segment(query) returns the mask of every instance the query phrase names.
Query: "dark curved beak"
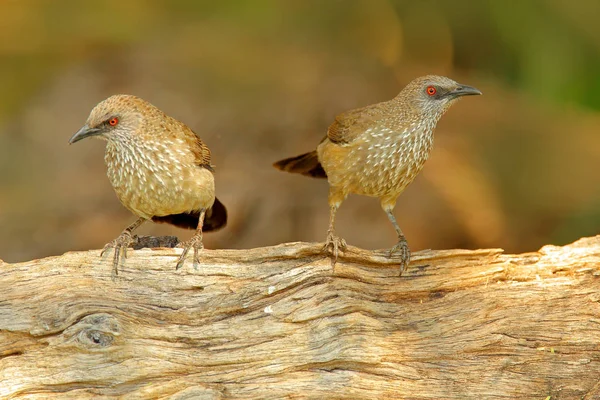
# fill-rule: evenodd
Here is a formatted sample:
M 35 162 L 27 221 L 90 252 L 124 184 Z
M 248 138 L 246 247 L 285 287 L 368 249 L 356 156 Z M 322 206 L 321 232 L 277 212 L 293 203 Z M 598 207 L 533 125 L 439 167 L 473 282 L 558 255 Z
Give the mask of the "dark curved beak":
M 84 125 L 81 129 L 70 138 L 69 143 L 70 144 L 72 144 L 88 137 L 96 136 L 102 133 L 102 130 L 97 128 L 91 128 L 87 125 Z
M 453 98 L 470 95 L 482 95 L 481 91 L 471 86 L 459 84 L 456 88 L 447 94 Z

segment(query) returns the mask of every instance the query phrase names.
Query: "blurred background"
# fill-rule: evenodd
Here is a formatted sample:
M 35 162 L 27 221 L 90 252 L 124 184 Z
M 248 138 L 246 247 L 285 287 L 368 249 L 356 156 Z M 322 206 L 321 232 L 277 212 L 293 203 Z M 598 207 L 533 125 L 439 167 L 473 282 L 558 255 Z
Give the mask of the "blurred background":
M 205 235 L 206 248 L 245 248 L 291 241 L 324 241 L 328 222 L 327 182 L 280 172 L 270 167 L 273 161 L 314 149 L 337 113 L 392 98 L 412 79 L 425 74 L 442 74 L 480 89 L 485 96 L 466 98 L 453 107 L 438 124 L 433 154 L 416 180 L 399 199 L 395 214 L 413 250 L 426 249 L 501 247 L 510 252 L 534 251 L 544 244 L 565 244 L 580 237 L 598 234 L 600 223 L 600 71 L 600 2 L 593 0 L 486 1 L 320 0 L 157 1 L 131 0 L 73 1 L 0 0 L 0 258 L 11 263 L 75 250 L 100 249 L 136 218 L 120 205 L 106 177 L 103 142 L 90 139 L 69 147 L 67 141 L 83 124 L 94 105 L 112 94 L 125 93 L 141 96 L 194 129 L 212 149 L 218 196 L 228 208 L 231 220 L 225 230 Z M 366 248 L 390 248 L 396 235 L 376 199 L 351 195 L 337 214 L 337 232 L 351 244 Z M 192 232 L 149 223 L 139 230 L 139 234 L 191 236 Z

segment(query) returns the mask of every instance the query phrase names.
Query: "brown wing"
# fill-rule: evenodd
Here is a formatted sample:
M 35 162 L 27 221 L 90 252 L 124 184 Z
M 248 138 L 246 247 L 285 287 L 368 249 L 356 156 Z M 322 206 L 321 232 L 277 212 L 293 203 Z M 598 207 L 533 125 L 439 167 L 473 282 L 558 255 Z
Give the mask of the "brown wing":
M 188 145 L 195 157 L 195 163 L 199 166 L 206 168 L 212 171 L 214 167 L 211 164 L 211 153 L 208 147 L 200 138 L 196 133 L 187 127 L 185 127 L 184 130 L 186 134 L 184 136 L 186 141 Z
M 328 128 L 327 137 L 331 142 L 342 145 L 350 143 L 372 126 L 376 124 L 381 112 L 379 108 L 381 106 L 377 104 L 353 110 L 340 114 L 336 117 L 335 122 Z

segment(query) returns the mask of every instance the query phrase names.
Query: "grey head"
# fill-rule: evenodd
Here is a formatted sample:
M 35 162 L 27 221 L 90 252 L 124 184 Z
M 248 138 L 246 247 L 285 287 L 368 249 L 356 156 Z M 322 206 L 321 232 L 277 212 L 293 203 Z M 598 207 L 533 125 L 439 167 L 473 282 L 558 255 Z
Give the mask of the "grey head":
M 141 124 L 147 119 L 149 115 L 156 114 L 156 108 L 144 100 L 135 96 L 129 95 L 114 95 L 97 104 L 90 113 L 84 126 L 70 138 L 69 143 L 72 144 L 83 139 L 90 137 L 94 137 L 110 141 L 115 141 L 126 140 L 135 134 Z
M 451 79 L 443 76 L 429 75 L 414 79 L 399 93 L 395 100 L 400 102 L 411 108 L 419 114 L 427 114 L 432 117 L 439 118 L 451 105 L 464 96 L 475 95 L 482 95 L 481 91 L 471 86 L 458 83 Z

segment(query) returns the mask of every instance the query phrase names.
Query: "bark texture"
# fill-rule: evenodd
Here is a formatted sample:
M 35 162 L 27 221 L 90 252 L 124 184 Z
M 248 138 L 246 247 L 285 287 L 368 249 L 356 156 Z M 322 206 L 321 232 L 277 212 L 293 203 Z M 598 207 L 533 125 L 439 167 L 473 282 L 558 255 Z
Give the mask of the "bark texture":
M 111 397 L 142 399 L 477 399 L 600 399 L 600 237 L 582 239 L 565 247 L 546 246 L 537 252 L 508 256 L 499 249 L 430 251 L 417 252 L 403 276 L 398 278 L 398 266 L 380 253 L 350 247 L 332 271 L 331 261 L 320 253 L 322 244 L 293 243 L 247 250 L 205 250 L 197 270 L 191 266 L 191 256 L 182 270 L 174 271 L 180 249 L 131 250 L 117 280 L 110 279 L 112 254 L 99 258 L 100 251 L 77 252 L 16 264 L 0 263 L 0 397 L 41 399 L 64 398 L 81 399 Z

